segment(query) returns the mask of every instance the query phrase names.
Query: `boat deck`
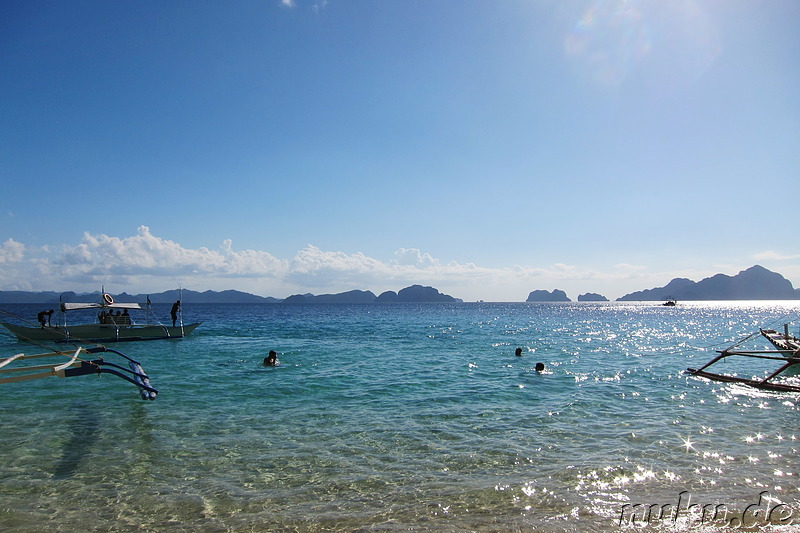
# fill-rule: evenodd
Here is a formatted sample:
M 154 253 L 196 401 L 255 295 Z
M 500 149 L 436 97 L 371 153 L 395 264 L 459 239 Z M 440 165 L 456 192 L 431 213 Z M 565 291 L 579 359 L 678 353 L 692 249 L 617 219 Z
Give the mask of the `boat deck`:
M 763 336 L 779 350 L 796 353 L 800 350 L 800 340 L 792 336 L 788 336 L 775 330 L 769 329 L 762 329 L 760 331 Z

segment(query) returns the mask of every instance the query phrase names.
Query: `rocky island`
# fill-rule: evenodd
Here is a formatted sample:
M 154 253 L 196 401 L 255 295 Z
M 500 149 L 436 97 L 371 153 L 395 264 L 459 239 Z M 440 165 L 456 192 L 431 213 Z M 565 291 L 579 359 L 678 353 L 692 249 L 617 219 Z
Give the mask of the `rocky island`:
M 238 304 L 359 303 L 456 303 L 464 300 L 442 293 L 430 286 L 412 285 L 397 292 L 387 291 L 377 296 L 369 290 L 355 290 L 334 294 L 315 295 L 310 293 L 293 295 L 283 299 L 260 296 L 236 290 L 213 291 L 171 290 L 158 293 L 143 294 L 111 293 L 115 301 L 143 303 L 149 299 L 153 304 L 170 304 L 179 298 L 186 304 Z M 616 301 L 665 301 L 671 298 L 679 300 L 800 300 L 800 289 L 795 289 L 787 278 L 756 264 L 734 276 L 718 274 L 697 282 L 684 278 L 675 278 L 665 286 L 634 292 L 621 297 Z M 56 305 L 60 302 L 75 302 L 98 301 L 101 296 L 99 292 L 86 293 L 43 291 L 0 291 L 0 303 Z M 563 290 L 555 289 L 553 291 L 535 290 L 530 293 L 525 302 L 571 302 Z M 589 292 L 578 296 L 578 302 L 598 302 L 609 301 L 605 296 Z
M 679 300 L 783 300 L 800 298 L 800 291 L 794 289 L 790 281 L 779 274 L 771 271 L 759 265 L 755 265 L 733 276 L 720 274 L 695 282 L 685 278 L 675 278 L 665 286 L 631 293 L 617 299 L 617 301 L 658 301 L 673 298 Z
M 361 291 L 357 290 L 334 294 L 329 294 L 316 296 L 312 294 L 293 295 L 282 301 L 287 304 L 308 303 L 392 303 L 453 303 L 462 302 L 462 300 L 442 293 L 432 287 L 426 287 L 419 285 L 414 285 L 402 289 L 396 293 L 392 291 L 387 291 L 376 297 L 371 291 Z
M 571 301 L 563 290 L 555 289 L 551 292 L 544 290 L 536 290 L 531 292 L 525 302 L 569 302 Z
M 578 296 L 578 302 L 607 302 L 609 301 L 605 296 L 595 293 L 587 293 Z

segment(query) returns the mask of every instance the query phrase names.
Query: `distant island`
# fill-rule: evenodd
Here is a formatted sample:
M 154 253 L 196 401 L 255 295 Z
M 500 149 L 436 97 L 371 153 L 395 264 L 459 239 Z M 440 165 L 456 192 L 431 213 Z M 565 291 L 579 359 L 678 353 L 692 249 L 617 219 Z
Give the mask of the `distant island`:
M 593 293 L 587 293 L 578 296 L 578 302 L 608 302 L 609 300 L 604 296 L 599 294 Z
M 321 295 L 316 296 L 312 294 L 294 295 L 287 298 L 282 302 L 287 304 L 330 303 L 456 303 L 463 302 L 463 300 L 441 293 L 436 288 L 414 285 L 400 290 L 399 292 L 387 291 L 377 296 L 370 291 L 355 290 L 342 293 Z
M 460 303 L 461 299 L 442 293 L 430 286 L 412 285 L 397 292 L 387 291 L 377 296 L 369 290 L 355 290 L 334 294 L 315 295 L 310 293 L 293 295 L 283 299 L 259 296 L 236 290 L 214 291 L 173 290 L 148 294 L 111 293 L 116 301 L 145 303 L 148 299 L 152 304 L 170 304 L 180 298 L 187 304 L 197 303 L 212 304 L 258 304 L 387 303 Z M 697 282 L 684 278 L 675 278 L 665 286 L 634 292 L 621 297 L 616 301 L 664 301 L 671 299 L 687 301 L 694 300 L 789 300 L 800 299 L 800 289 L 795 289 L 790 281 L 781 275 L 756 264 L 734 276 L 719 274 Z M 100 292 L 86 293 L 44 291 L 40 292 L 24 291 L 0 291 L 0 303 L 56 305 L 60 302 L 83 302 L 100 301 Z M 535 290 L 529 293 L 526 302 L 571 302 L 563 290 L 555 289 L 551 291 Z M 589 292 L 578 296 L 578 302 L 603 302 L 608 300 L 605 296 Z
M 170 304 L 181 298 L 184 303 L 281 303 L 280 299 L 259 296 L 240 291 L 233 290 L 200 292 L 186 289 L 180 291 L 176 289 L 162 292 L 145 294 L 110 293 L 116 302 L 127 302 L 144 303 L 149 300 L 152 304 Z M 18 303 L 57 304 L 61 302 L 88 302 L 99 301 L 101 296 L 99 291 L 88 293 L 79 293 L 68 291 L 59 293 L 51 291 L 39 292 L 17 291 L 0 291 L 0 303 Z
M 551 292 L 544 290 L 536 290 L 531 292 L 525 302 L 570 302 L 572 301 L 563 290 L 555 289 Z M 586 293 L 578 296 L 578 302 L 608 302 L 609 300 L 605 296 L 595 293 Z
M 181 298 L 184 304 L 200 303 L 209 304 L 306 304 L 341 303 L 458 303 L 464 300 L 440 293 L 436 288 L 414 285 L 397 291 L 387 291 L 378 296 L 370 291 L 355 290 L 336 294 L 315 295 L 311 294 L 293 295 L 284 299 L 269 297 L 263 297 L 235 290 L 199 292 L 185 289 L 181 291 L 175 290 L 149 294 L 129 294 L 125 292 L 117 294 L 111 294 L 115 301 L 144 303 L 149 300 L 152 304 L 170 304 Z M 58 304 L 60 302 L 83 302 L 100 301 L 100 292 L 86 293 L 65 292 L 59 293 L 50 291 L 40 292 L 18 291 L 0 291 L 0 303 Z
M 563 290 L 555 289 L 551 292 L 544 290 L 536 290 L 531 292 L 525 302 L 569 302 L 571 301 Z
M 758 265 L 756 265 L 733 276 L 720 274 L 695 282 L 685 278 L 675 278 L 665 286 L 631 293 L 617 299 L 617 301 L 658 301 L 670 299 L 685 300 L 781 300 L 800 299 L 800 290 L 793 288 L 792 283 L 781 275 Z
M 634 292 L 619 298 L 615 301 L 651 301 L 682 300 L 686 301 L 699 300 L 785 300 L 800 299 L 800 289 L 795 289 L 790 281 L 758 264 L 733 276 L 718 274 L 697 282 L 684 278 L 676 278 L 669 282 L 666 286 Z M 537 290 L 530 293 L 526 302 L 566 302 L 571 301 L 562 290 L 557 289 L 550 292 L 543 290 Z M 592 302 L 609 301 L 604 296 L 594 293 L 586 293 L 578 297 L 578 302 Z

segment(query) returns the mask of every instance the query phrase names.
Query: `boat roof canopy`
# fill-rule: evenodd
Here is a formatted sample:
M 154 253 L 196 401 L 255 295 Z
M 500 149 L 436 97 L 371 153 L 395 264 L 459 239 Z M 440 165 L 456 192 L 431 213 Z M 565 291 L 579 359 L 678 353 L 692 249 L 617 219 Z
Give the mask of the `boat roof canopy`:
M 71 303 L 61 302 L 61 311 L 69 311 L 85 309 L 142 309 L 139 303 L 114 303 L 110 304 L 98 303 Z

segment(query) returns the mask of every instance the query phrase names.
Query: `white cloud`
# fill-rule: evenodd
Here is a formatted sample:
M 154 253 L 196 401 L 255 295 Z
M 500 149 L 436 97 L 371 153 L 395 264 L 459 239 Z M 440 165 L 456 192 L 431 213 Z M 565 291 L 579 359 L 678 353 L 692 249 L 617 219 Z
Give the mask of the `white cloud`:
M 573 301 L 584 292 L 596 292 L 613 299 L 633 291 L 665 285 L 675 277 L 685 277 L 696 281 L 719 272 L 733 274 L 744 268 L 714 266 L 715 271 L 649 271 L 646 267 L 621 263 L 604 272 L 582 266 L 558 263 L 543 267 L 516 265 L 508 267 L 484 267 L 471 263 L 445 262 L 416 248 L 399 248 L 387 262 L 371 257 L 362 252 L 325 251 L 310 243 L 290 259 L 278 259 L 267 251 L 250 249 L 236 250 L 231 239 L 226 239 L 215 250 L 205 247 L 187 248 L 176 242 L 153 235 L 147 226 L 140 226 L 135 235 L 124 237 L 85 233 L 80 243 L 53 250 L 46 247 L 31 248 L 11 239 L 0 246 L 0 289 L 53 290 L 97 290 L 101 284 L 112 290 L 143 292 L 164 290 L 181 286 L 195 290 L 216 290 L 235 289 L 266 296 L 284 297 L 297 293 L 333 293 L 356 289 L 371 290 L 377 294 L 387 290 L 397 291 L 412 284 L 431 285 L 443 292 L 466 300 L 523 301 L 532 290 L 564 290 Z
M 327 8 L 328 4 L 328 0 L 316 0 L 311 3 L 311 8 L 315 13 L 319 13 L 323 9 Z M 280 4 L 284 7 L 289 8 L 294 8 L 298 6 L 295 0 L 280 0 Z
M 232 248 L 232 240 L 226 239 L 222 246 L 225 261 L 223 272 L 230 276 L 236 276 L 253 277 L 266 276 L 275 277 L 285 275 L 288 269 L 288 261 L 278 259 L 271 254 L 264 251 L 250 250 L 234 251 Z
M 139 226 L 136 236 L 124 238 L 113 237 L 102 234 L 96 236 L 86 232 L 83 236 L 83 242 L 75 247 L 66 247 L 60 257 L 55 262 L 63 267 L 67 273 L 102 274 L 116 273 L 127 274 L 148 272 L 165 275 L 177 273 L 188 269 L 200 272 L 214 271 L 224 263 L 224 259 L 220 253 L 211 251 L 204 247 L 194 250 L 182 248 L 178 243 L 153 236 L 147 226 Z
M 383 269 L 383 264 L 379 261 L 368 257 L 360 252 L 350 255 L 343 252 L 325 252 L 310 244 L 305 248 L 298 252 L 291 264 L 291 268 L 294 273 L 314 273 L 328 271 L 363 273 Z
M 771 250 L 767 250 L 753 255 L 753 258 L 758 261 L 784 261 L 795 260 L 800 259 L 800 254 L 792 254 L 788 255 L 779 253 Z
M 434 258 L 429 253 L 421 253 L 419 249 L 413 248 L 400 248 L 395 253 L 395 260 L 398 265 L 405 266 L 413 266 L 421 268 L 430 267 L 439 267 L 439 260 Z
M 15 263 L 22 261 L 25 251 L 25 247 L 24 245 L 10 238 L 0 246 L 0 264 Z
M 176 242 L 153 236 L 147 226 L 140 226 L 135 236 L 122 238 L 84 233 L 83 242 L 73 247 L 65 247 L 61 255 L 53 261 L 65 277 L 74 279 L 84 276 L 124 276 L 199 277 L 206 276 L 229 277 L 254 277 L 283 275 L 287 267 L 287 262 L 279 260 L 267 252 L 251 250 L 234 251 L 230 240 L 226 240 L 221 247 L 221 252 L 202 247 L 188 250 Z

